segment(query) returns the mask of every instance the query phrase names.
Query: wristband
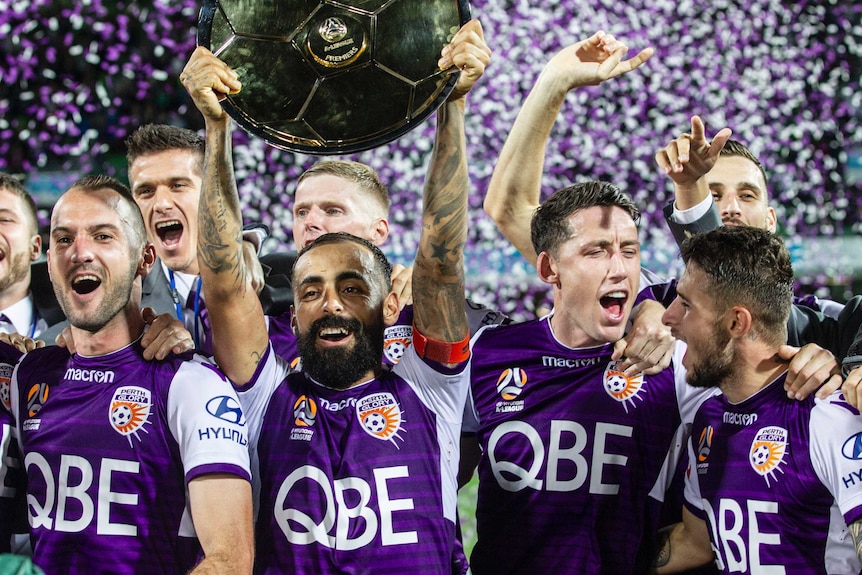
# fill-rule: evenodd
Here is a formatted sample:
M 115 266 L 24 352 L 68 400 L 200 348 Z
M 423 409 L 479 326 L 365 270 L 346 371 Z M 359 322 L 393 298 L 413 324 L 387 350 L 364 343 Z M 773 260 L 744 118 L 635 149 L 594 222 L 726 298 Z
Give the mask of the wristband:
M 469 333 L 465 338 L 457 342 L 444 342 L 428 338 L 419 332 L 414 322 L 413 327 L 413 345 L 420 358 L 427 359 L 445 364 L 457 364 L 466 361 L 470 355 L 470 350 L 469 345 L 470 337 Z

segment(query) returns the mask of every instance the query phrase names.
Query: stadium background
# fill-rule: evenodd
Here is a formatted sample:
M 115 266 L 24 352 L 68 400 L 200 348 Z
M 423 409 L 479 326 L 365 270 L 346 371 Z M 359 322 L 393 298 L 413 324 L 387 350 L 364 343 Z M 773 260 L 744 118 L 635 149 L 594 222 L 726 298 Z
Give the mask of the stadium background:
M 607 179 L 632 195 L 645 212 L 641 227 L 644 265 L 666 276 L 680 272 L 676 249 L 659 213 L 670 192 L 665 176 L 656 170 L 652 155 L 670 139 L 688 128 L 691 114 L 702 115 L 711 134 L 726 125 L 761 158 L 769 173 L 772 202 L 778 212 L 779 230 L 793 253 L 801 290 L 840 299 L 862 292 L 862 90 L 862 4 L 853 1 L 705 0 L 472 0 L 473 14 L 482 21 L 494 61 L 470 97 L 467 124 L 469 163 L 472 184 L 468 284 L 472 298 L 525 320 L 548 295 L 529 267 L 498 233 L 480 206 L 499 151 L 525 95 L 546 61 L 561 48 L 602 28 L 628 43 L 633 53 L 650 45 L 657 53 L 641 70 L 604 85 L 571 93 L 555 128 L 548 149 L 543 195 L 574 180 Z M 138 125 L 147 122 L 171 123 L 200 130 L 203 123 L 179 84 L 178 75 L 193 48 L 198 0 L 0 0 L 0 170 L 22 174 L 40 202 L 43 224 L 55 198 L 75 177 L 101 171 L 126 179 L 123 138 Z M 265 251 L 290 249 L 292 219 L 290 207 L 295 178 L 318 158 L 280 151 L 238 130 L 235 136 L 235 167 L 247 220 L 268 223 L 273 232 Z M 433 136 L 433 117 L 392 144 L 349 157 L 372 165 L 389 186 L 393 204 L 387 254 L 396 262 L 409 263 L 418 241 L 422 183 Z

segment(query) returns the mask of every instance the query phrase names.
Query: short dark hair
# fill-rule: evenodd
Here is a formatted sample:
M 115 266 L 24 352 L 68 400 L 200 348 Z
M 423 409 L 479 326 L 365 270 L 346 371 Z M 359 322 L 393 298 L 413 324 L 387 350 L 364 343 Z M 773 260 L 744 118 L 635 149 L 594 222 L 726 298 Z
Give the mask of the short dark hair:
M 0 172 L 0 189 L 5 189 L 11 192 L 20 198 L 24 207 L 24 211 L 29 223 L 32 235 L 37 235 L 39 231 L 37 211 L 37 207 L 33 198 L 27 191 L 22 182 L 14 176 L 6 173 Z
M 793 290 L 793 273 L 790 256 L 781 239 L 773 233 L 759 228 L 747 226 L 723 226 L 709 232 L 694 235 L 684 241 L 681 247 L 682 257 L 687 266 L 693 264 L 708 276 L 708 283 L 704 288 L 715 303 L 719 314 L 736 305 L 742 305 L 751 312 L 753 319 L 752 331 L 758 336 L 773 344 L 785 343 L 787 336 L 786 325 L 792 304 Z
M 76 189 L 88 192 L 93 192 L 104 189 L 110 189 L 114 191 L 120 196 L 122 201 L 130 206 L 131 216 L 134 221 L 129 222 L 130 228 L 134 233 L 139 246 L 142 247 L 147 241 L 146 229 L 142 214 L 130 190 L 126 185 L 112 177 L 105 175 L 87 175 L 75 181 L 68 190 Z
M 315 164 L 300 175 L 297 185 L 306 179 L 318 175 L 332 175 L 354 183 L 380 203 L 388 214 L 390 207 L 390 197 L 387 189 L 373 169 L 363 163 L 345 160 L 325 160 Z
M 568 219 L 571 215 L 580 210 L 597 206 L 616 206 L 627 212 L 637 225 L 641 214 L 631 198 L 614 185 L 604 181 L 589 181 L 576 184 L 560 189 L 545 201 L 534 213 L 531 223 L 531 240 L 536 254 L 546 252 L 556 257 L 558 249 L 572 234 Z
M 188 129 L 162 124 L 146 124 L 138 128 L 128 136 L 125 142 L 127 150 L 127 161 L 129 168 L 138 157 L 173 150 L 184 150 L 189 151 L 197 155 L 199 159 L 199 168 L 202 174 L 205 151 L 205 139 L 197 133 Z
M 322 245 L 342 243 L 351 243 L 359 245 L 366 248 L 373 253 L 376 264 L 376 272 L 380 275 L 383 280 L 384 291 L 387 292 L 391 289 L 391 274 L 392 270 L 391 265 L 384 253 L 376 246 L 367 240 L 345 232 L 336 232 L 321 235 L 309 244 L 299 251 L 293 263 L 291 271 L 291 284 L 296 287 L 295 276 L 295 272 L 297 264 L 306 253 Z
M 741 157 L 750 161 L 755 164 L 763 176 L 764 184 L 768 186 L 768 177 L 765 168 L 758 158 L 742 143 L 736 140 L 731 139 L 726 142 L 720 153 L 720 157 Z M 768 199 L 768 190 L 764 190 L 766 196 L 764 200 Z

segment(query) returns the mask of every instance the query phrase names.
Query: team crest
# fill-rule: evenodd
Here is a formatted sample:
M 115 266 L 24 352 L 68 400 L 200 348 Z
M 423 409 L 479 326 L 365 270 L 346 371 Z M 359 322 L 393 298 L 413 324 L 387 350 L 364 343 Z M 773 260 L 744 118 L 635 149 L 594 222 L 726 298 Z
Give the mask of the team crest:
M 515 400 L 522 392 L 524 387 L 527 382 L 527 377 L 525 371 L 518 367 L 504 369 L 498 378 L 497 383 L 497 391 L 503 400 L 510 401 Z
M 109 410 L 109 420 L 112 427 L 122 435 L 128 437 L 129 444 L 133 447 L 132 436 L 141 441 L 138 431 L 146 431 L 143 426 L 148 423 L 151 409 L 151 395 L 149 390 L 135 386 L 125 386 L 117 389 L 114 393 Z
M 301 427 L 312 427 L 315 422 L 317 414 L 317 407 L 314 400 L 302 394 L 296 401 L 294 405 L 294 411 L 295 425 Z
M 407 349 L 409 348 L 412 342 L 412 326 L 397 325 L 388 327 L 384 331 L 384 355 L 387 360 L 393 364 L 397 364 L 402 358 Z
M 49 395 L 49 385 L 45 382 L 32 386 L 28 392 L 27 397 L 28 415 L 30 418 L 34 418 L 47 400 Z
M 759 429 L 752 443 L 749 458 L 752 467 L 757 473 L 765 478 L 768 488 L 770 484 L 770 478 L 774 481 L 777 479 L 775 471 L 784 471 L 779 467 L 784 461 L 787 450 L 788 431 L 780 427 L 772 426 Z
M 363 429 L 370 435 L 381 440 L 390 441 L 398 448 L 395 438 L 403 440 L 398 433 L 402 430 L 403 417 L 400 407 L 392 394 L 385 392 L 381 392 L 364 397 L 357 402 L 356 407 L 357 415 Z
M 0 403 L 7 411 L 11 411 L 11 377 L 13 369 L 13 366 L 4 363 L 0 363 Z
M 611 361 L 605 369 L 603 376 L 603 382 L 604 388 L 608 395 L 622 404 L 627 414 L 629 406 L 635 407 L 634 399 L 642 400 L 641 393 L 643 386 L 643 376 L 640 374 L 630 377 L 625 375 L 623 371 L 616 369 L 621 361 Z

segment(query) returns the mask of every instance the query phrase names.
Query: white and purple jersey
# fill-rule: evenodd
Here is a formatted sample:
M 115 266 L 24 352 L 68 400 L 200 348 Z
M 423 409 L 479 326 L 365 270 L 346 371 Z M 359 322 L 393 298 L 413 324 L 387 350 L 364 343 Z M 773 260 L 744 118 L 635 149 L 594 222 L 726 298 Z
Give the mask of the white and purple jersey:
M 65 349 L 50 347 L 35 350 L 22 357 L 13 374 L 11 400 L 27 476 L 27 503 L 35 563 L 47 574 L 186 574 L 201 556 L 188 504 L 187 482 L 206 474 L 224 473 L 250 479 L 245 422 L 235 392 L 225 378 L 201 356 L 172 356 L 163 361 L 145 361 L 138 341 L 113 353 L 96 357 L 70 356 Z
M 860 573 L 860 566 L 847 525 L 862 517 L 862 418 L 837 392 L 824 401 L 808 398 L 800 402 L 786 398 L 783 375 L 744 402 L 733 404 L 723 396 L 712 397 L 702 405 L 694 420 L 689 448 L 690 466 L 686 480 L 686 505 L 696 515 L 707 522 L 718 569 L 726 573 L 761 573 L 799 575 Z
M 24 486 L 14 422 L 11 412 L 11 377 L 14 366 L 22 353 L 10 345 L 0 342 L 0 553 L 10 553 L 10 541 L 16 525 L 21 525 L 19 510 L 24 508 L 19 503 L 22 496 Z
M 484 330 L 474 339 L 471 375 L 472 421 L 465 415 L 464 431 L 475 431 L 483 453 L 480 460 L 477 517 L 478 541 L 469 562 L 475 575 L 514 573 L 566 573 L 615 574 L 645 571 L 651 559 L 661 502 L 684 447 L 687 428 L 699 403 L 710 393 L 687 386 L 680 362 L 684 346 L 678 345 L 673 367 L 653 376 L 628 378 L 614 367 L 612 344 L 582 349 L 567 348 L 554 337 L 548 318 Z
M 462 366 L 456 371 L 427 365 L 409 348 L 394 370 L 345 391 L 320 386 L 301 372 L 289 374 L 289 366 L 269 348 L 253 379 L 238 395 L 250 422 L 249 435 L 258 503 L 256 527 L 256 572 L 278 574 L 371 573 L 380 574 L 450 574 L 454 542 L 460 426 L 467 387 L 467 370 Z

